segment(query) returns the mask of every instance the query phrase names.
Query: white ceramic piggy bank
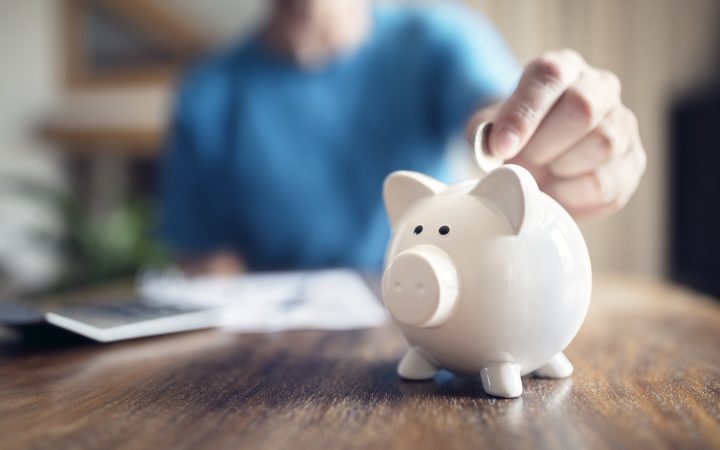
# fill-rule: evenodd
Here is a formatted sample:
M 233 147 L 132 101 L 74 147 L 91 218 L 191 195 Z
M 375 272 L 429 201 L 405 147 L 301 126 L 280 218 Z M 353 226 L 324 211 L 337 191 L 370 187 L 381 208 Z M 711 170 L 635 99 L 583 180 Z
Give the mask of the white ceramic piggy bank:
M 540 190 L 530 173 L 519 165 L 504 165 L 493 170 L 480 179 L 449 186 L 419 173 L 403 171 L 391 173 L 384 183 L 384 198 L 393 233 L 386 255 L 386 266 L 382 283 L 382 295 L 386 306 L 411 346 L 396 369 L 402 378 L 414 380 L 430 379 L 440 367 L 462 373 L 480 375 L 484 389 L 488 394 L 501 397 L 516 397 L 522 394 L 521 376 L 530 373 L 545 377 L 558 378 L 570 376 L 574 368 L 562 352 L 579 330 L 588 309 L 591 291 L 591 266 L 585 242 L 575 222 L 561 206 Z

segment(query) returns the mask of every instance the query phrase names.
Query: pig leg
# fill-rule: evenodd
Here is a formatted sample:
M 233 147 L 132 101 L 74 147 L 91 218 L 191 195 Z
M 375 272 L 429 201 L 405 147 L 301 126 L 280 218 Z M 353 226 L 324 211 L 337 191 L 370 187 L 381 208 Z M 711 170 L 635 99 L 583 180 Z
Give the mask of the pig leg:
M 521 395 L 523 390 L 519 364 L 511 362 L 499 362 L 492 363 L 482 369 L 480 373 L 484 390 L 487 394 L 498 397 L 511 398 L 517 397 Z
M 563 353 L 561 352 L 551 358 L 549 362 L 534 372 L 534 375 L 545 378 L 564 378 L 570 376 L 573 372 L 573 366 Z
M 433 378 L 438 369 L 435 363 L 433 363 L 425 351 L 420 347 L 411 347 L 402 358 L 397 368 L 397 372 L 402 379 L 411 380 L 425 380 Z

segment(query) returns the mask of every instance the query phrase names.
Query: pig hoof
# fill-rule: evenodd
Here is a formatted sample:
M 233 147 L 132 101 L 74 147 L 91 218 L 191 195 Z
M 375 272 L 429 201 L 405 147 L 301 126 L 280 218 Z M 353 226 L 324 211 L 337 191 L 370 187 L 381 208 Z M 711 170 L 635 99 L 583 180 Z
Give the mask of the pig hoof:
M 510 362 L 500 362 L 491 364 L 481 370 L 481 377 L 484 390 L 487 394 L 498 397 L 511 398 L 517 397 L 521 395 L 523 390 L 519 364 Z
M 398 375 L 404 379 L 409 380 L 425 380 L 433 378 L 438 369 L 434 363 L 432 363 L 420 347 L 411 347 L 406 353 L 401 360 L 397 368 Z
M 534 372 L 535 376 L 546 378 L 564 378 L 570 376 L 573 372 L 573 366 L 563 353 L 561 352 L 552 357 L 549 362 Z

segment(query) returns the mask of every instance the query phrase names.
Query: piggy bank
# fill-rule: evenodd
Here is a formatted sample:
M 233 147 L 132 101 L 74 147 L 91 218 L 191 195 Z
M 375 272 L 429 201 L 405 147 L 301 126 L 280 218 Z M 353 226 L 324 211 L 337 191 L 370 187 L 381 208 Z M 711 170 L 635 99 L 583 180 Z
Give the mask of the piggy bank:
M 541 377 L 560 378 L 570 376 L 574 368 L 562 352 L 578 332 L 588 310 L 591 291 L 591 265 L 584 239 L 573 219 L 559 204 L 540 190 L 531 174 L 519 165 L 501 165 L 478 179 L 449 186 L 417 172 L 401 171 L 392 173 L 385 179 L 383 195 L 393 234 L 388 246 L 382 284 L 382 297 L 387 309 L 411 346 L 398 365 L 397 372 L 403 379 L 414 380 L 430 379 L 440 367 L 459 373 L 479 375 L 485 392 L 494 396 L 511 398 L 522 395 L 521 376 L 531 373 Z M 481 144 L 475 148 L 478 161 L 483 161 Z

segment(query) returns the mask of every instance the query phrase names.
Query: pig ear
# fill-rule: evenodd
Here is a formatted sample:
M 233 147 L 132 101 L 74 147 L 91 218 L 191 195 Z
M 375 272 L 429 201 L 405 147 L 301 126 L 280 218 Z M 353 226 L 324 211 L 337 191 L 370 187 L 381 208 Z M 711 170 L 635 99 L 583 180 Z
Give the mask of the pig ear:
M 525 169 L 516 165 L 508 164 L 494 170 L 476 184 L 471 191 L 471 195 L 482 197 L 491 201 L 501 210 L 508 220 L 515 234 L 520 234 L 534 221 L 536 197 L 539 193 L 539 189 L 532 175 Z
M 391 227 L 395 228 L 403 215 L 414 203 L 421 199 L 432 196 L 442 191 L 446 187 L 443 183 L 425 175 L 416 172 L 406 171 L 396 171 L 387 176 L 384 182 L 383 191 L 384 200 Z

